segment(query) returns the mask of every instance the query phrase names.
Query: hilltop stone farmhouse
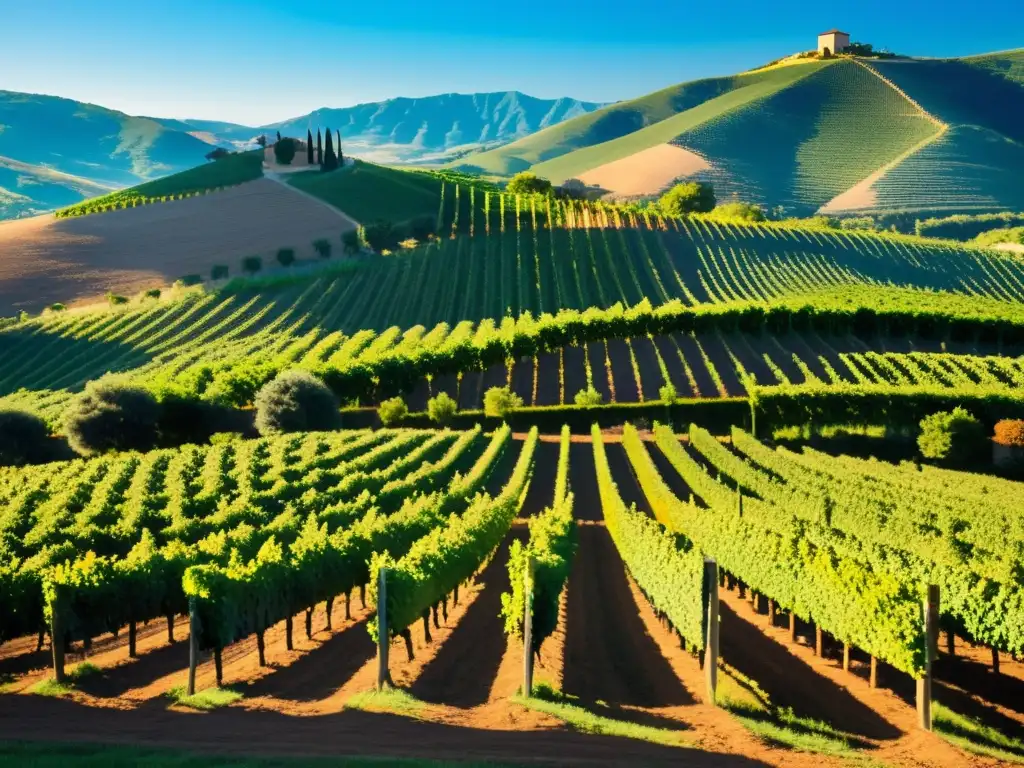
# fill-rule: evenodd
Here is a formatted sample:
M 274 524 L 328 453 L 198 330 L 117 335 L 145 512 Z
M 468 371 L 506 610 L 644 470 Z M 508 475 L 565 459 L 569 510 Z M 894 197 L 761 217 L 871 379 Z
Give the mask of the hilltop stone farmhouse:
M 850 35 L 837 29 L 832 29 L 818 35 L 818 44 L 817 49 L 820 56 L 827 57 L 835 53 L 838 53 L 848 48 L 850 43 Z

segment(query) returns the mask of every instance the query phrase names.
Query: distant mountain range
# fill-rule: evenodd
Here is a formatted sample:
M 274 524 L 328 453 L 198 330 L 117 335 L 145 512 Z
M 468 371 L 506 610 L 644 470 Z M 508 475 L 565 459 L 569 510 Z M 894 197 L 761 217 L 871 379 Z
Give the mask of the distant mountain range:
M 147 179 L 179 171 L 202 163 L 210 145 L 186 133 L 168 129 L 155 121 L 64 98 L 0 91 L 0 219 L 29 215 L 72 203 Z
M 305 137 L 307 129 L 340 131 L 347 154 L 381 162 L 447 161 L 479 150 L 497 146 L 598 109 L 603 105 L 570 99 L 539 99 L 516 92 L 441 95 L 423 98 L 401 98 L 343 108 L 322 108 L 302 116 L 264 126 L 247 126 L 220 121 L 139 117 L 64 98 L 0 91 L 0 219 L 28 216 L 202 164 L 213 145 L 234 148 L 248 147 L 259 134 Z

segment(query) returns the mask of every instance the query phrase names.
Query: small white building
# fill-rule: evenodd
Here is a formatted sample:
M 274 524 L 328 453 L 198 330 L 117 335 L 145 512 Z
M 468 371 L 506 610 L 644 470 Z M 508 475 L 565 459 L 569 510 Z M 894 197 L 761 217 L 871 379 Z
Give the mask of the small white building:
M 818 42 L 817 49 L 820 56 L 827 58 L 833 54 L 841 52 L 847 49 L 850 43 L 850 35 L 837 29 L 832 29 L 818 35 Z

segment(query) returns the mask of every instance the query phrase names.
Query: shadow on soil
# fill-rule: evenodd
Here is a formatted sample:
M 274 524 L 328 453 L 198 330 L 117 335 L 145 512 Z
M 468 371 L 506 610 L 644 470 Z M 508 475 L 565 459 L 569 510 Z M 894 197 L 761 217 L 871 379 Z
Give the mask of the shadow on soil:
M 634 739 L 579 733 L 567 729 L 519 731 L 468 728 L 388 714 L 351 710 L 331 715 L 295 717 L 274 712 L 227 707 L 199 715 L 152 708 L 125 710 L 85 706 L 69 700 L 42 697 L 0 696 L 0 740 L 53 740 L 53 723 L 61 723 L 59 736 L 61 741 L 93 741 L 98 734 L 121 743 L 144 743 L 149 747 L 167 747 L 222 754 L 227 750 L 237 755 L 370 755 L 418 758 L 427 755 L 436 760 L 508 760 L 510 756 L 529 763 L 563 764 L 567 760 L 614 765 L 637 764 L 679 764 L 683 758 L 691 766 L 759 765 L 763 763 L 735 756 L 669 747 Z
M 516 529 L 507 537 L 478 580 L 482 585 L 481 591 L 449 636 L 441 645 L 435 657 L 427 664 L 410 689 L 410 693 L 419 700 L 467 708 L 482 704 L 487 701 L 507 646 L 501 615 L 501 594 L 509 589 L 507 565 L 509 548 L 512 540 L 517 538 L 525 542 L 527 535 L 526 529 Z
M 842 688 L 820 674 L 774 639 L 765 634 L 723 601 L 720 606 L 722 658 L 746 677 L 756 681 L 767 693 L 775 707 L 790 708 L 796 715 L 823 721 L 848 734 L 879 740 L 897 739 L 901 734 L 898 729 Z

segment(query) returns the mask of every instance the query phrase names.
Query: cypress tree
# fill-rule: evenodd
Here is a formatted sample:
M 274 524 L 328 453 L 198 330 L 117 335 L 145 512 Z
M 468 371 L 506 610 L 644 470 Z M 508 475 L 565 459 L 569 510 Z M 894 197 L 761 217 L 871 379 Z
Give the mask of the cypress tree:
M 326 141 L 323 166 L 323 170 L 328 171 L 337 169 L 338 165 L 338 161 L 333 148 L 333 143 L 332 134 L 328 128 L 326 134 Z
M 307 128 L 307 164 L 312 165 L 314 162 L 314 157 L 312 139 L 311 130 Z
M 280 142 L 282 138 L 279 130 L 276 133 L 276 139 L 279 143 Z
M 343 166 L 343 162 L 344 158 L 341 146 L 340 128 L 337 132 L 337 154 L 338 162 L 339 166 Z
M 317 163 L 321 165 L 323 164 L 323 159 L 322 138 L 320 129 L 318 127 L 317 142 Z

